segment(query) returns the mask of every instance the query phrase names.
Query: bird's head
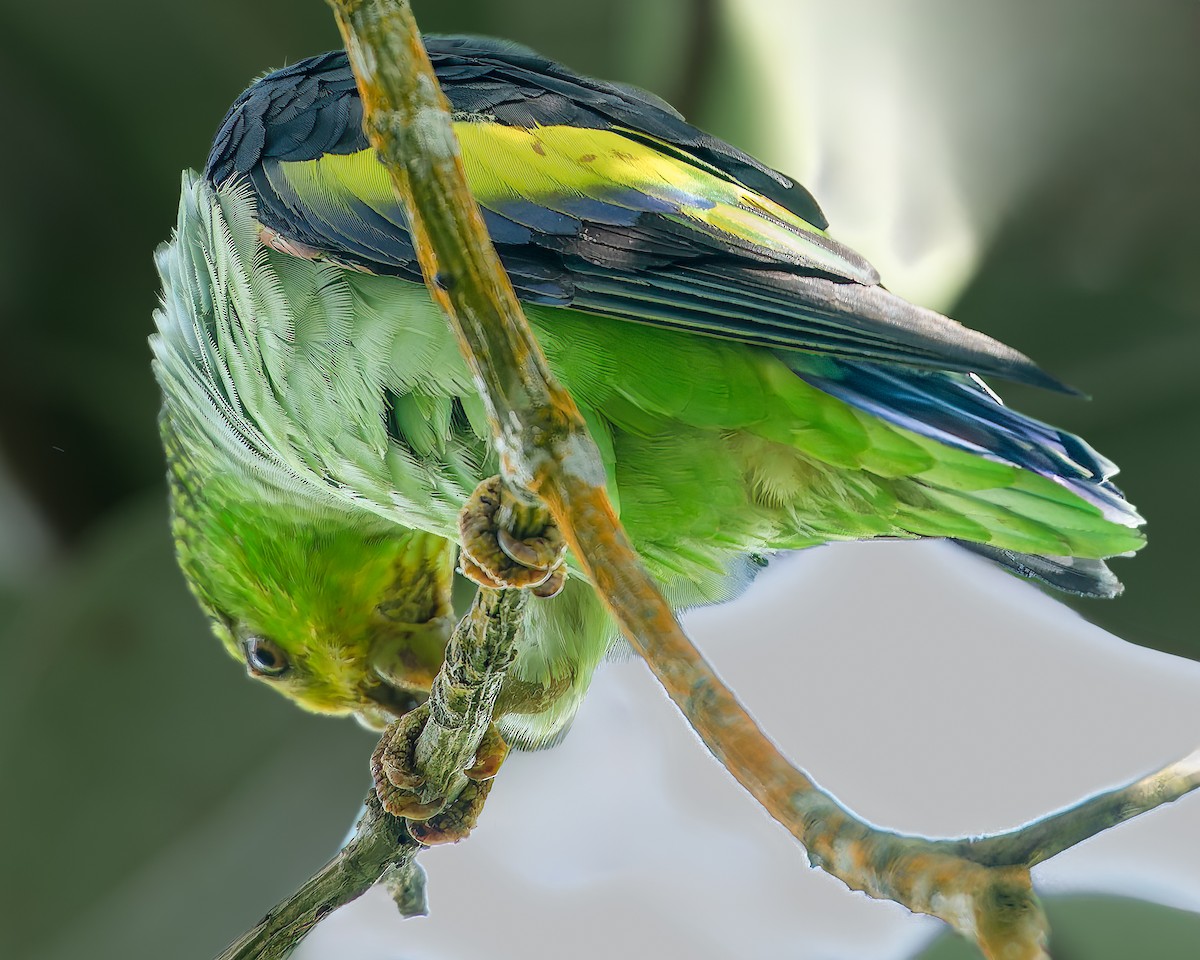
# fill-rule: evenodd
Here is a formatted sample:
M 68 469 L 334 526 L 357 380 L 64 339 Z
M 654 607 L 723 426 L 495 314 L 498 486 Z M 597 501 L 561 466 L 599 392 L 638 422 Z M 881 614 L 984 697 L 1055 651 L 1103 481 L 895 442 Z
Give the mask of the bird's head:
M 225 648 L 255 678 L 313 712 L 338 715 L 353 714 L 368 727 L 380 728 L 423 702 L 443 658 L 453 622 L 450 594 L 453 546 L 438 537 L 390 526 L 369 528 L 304 515 L 300 512 L 264 509 L 261 504 L 205 503 L 197 512 L 175 497 L 174 533 L 181 569 Z
M 164 401 L 159 423 L 168 465 L 175 542 L 181 569 L 227 651 L 257 680 L 271 686 L 310 711 L 355 715 L 377 727 L 421 702 L 443 658 L 451 623 L 452 545 L 440 538 L 406 529 L 356 502 L 355 494 L 330 480 L 319 456 L 305 450 L 303 433 L 312 423 L 292 417 L 318 383 L 327 385 L 322 430 L 348 437 L 346 451 L 378 450 L 371 414 L 355 419 L 354 388 L 317 363 L 315 376 L 289 381 L 282 357 L 286 349 L 323 355 L 327 340 L 296 346 L 297 329 L 337 330 L 327 342 L 350 340 L 343 303 L 319 303 L 310 319 L 281 305 L 284 285 L 262 257 L 251 201 L 233 188 L 220 197 L 194 175 L 186 175 L 177 230 L 155 257 L 164 288 L 151 347 Z M 259 341 L 283 344 L 276 353 L 258 348 Z M 358 370 L 358 360 L 351 356 L 344 368 Z M 272 291 L 263 301 L 251 291 Z M 281 402 L 277 390 L 293 394 Z
M 304 619 L 269 631 L 256 628 L 254 613 L 239 617 L 217 616 L 212 620 L 215 633 L 252 678 L 269 685 L 308 711 L 337 715 L 351 713 L 365 725 L 377 730 L 423 703 L 442 658 L 452 623 L 448 616 L 423 624 L 394 624 L 379 621 L 368 612 L 365 623 L 327 624 Z M 363 608 L 368 609 L 371 600 L 364 598 Z

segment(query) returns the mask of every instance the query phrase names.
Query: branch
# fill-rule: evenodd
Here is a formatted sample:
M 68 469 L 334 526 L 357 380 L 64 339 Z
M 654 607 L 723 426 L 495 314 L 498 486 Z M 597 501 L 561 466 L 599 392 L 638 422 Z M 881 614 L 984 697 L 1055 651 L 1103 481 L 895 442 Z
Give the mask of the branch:
M 478 589 L 473 604 L 450 638 L 444 662 L 432 684 L 428 719 L 415 744 L 415 762 L 429 796 L 453 800 L 468 781 L 462 771 L 471 765 L 481 741 L 493 718 L 497 699 L 514 655 L 528 597 L 526 590 Z
M 366 808 L 349 843 L 315 875 L 298 890 L 276 906 L 254 927 L 226 949 L 217 960 L 284 960 L 309 931 L 328 914 L 357 898 L 386 877 L 405 877 L 410 884 L 419 882 L 412 871 L 419 869 L 413 861 L 421 846 L 408 833 L 405 822 L 385 813 L 373 791 L 366 797 Z
M 1109 825 L 1122 813 L 1104 798 L 1057 817 L 1024 829 L 1033 846 L 998 837 L 976 842 L 984 852 L 1020 851 L 1020 864 L 984 863 L 972 857 L 972 841 L 936 841 L 890 834 L 858 820 L 782 756 L 688 640 L 637 557 L 608 500 L 601 459 L 570 396 L 553 379 L 487 235 L 477 207 L 468 190 L 450 116 L 407 2 L 400 0 L 331 0 L 363 100 L 365 130 L 389 171 L 405 207 L 424 277 L 434 298 L 446 312 L 483 397 L 506 478 L 546 503 L 578 560 L 623 631 L 712 752 L 765 808 L 808 848 L 810 859 L 854 888 L 941 918 L 978 942 L 987 957 L 1045 958 L 1046 919 L 1032 891 L 1027 861 L 1082 838 L 1084 831 Z M 1166 778 L 1183 792 L 1197 786 L 1185 771 Z M 1061 844 L 1042 835 L 1065 829 Z M 1149 795 L 1135 812 L 1154 806 Z
M 1095 835 L 1158 807 L 1175 801 L 1200 787 L 1200 748 L 1188 756 L 1125 786 L 1090 797 L 1071 807 L 1038 819 L 1012 831 L 968 841 L 966 855 L 981 863 L 991 865 L 1024 865 L 1032 867 Z

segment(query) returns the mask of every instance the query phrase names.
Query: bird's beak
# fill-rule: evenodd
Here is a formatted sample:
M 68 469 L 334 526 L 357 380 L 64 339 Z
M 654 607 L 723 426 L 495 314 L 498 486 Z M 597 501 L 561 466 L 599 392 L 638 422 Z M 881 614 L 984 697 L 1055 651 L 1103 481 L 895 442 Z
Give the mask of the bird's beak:
M 362 688 L 363 695 L 367 702 L 355 712 L 356 719 L 364 726 L 373 730 L 381 730 L 420 705 L 428 698 L 428 690 L 409 685 L 397 686 L 385 681 L 381 680 L 375 683 L 369 683 Z
M 440 666 L 453 625 L 451 618 L 445 617 L 422 624 L 404 625 L 398 629 L 394 626 L 374 643 L 370 657 L 370 663 L 374 676 L 366 680 L 361 693 L 369 703 L 358 711 L 359 721 L 374 729 L 380 729 L 425 701 L 437 670 Z

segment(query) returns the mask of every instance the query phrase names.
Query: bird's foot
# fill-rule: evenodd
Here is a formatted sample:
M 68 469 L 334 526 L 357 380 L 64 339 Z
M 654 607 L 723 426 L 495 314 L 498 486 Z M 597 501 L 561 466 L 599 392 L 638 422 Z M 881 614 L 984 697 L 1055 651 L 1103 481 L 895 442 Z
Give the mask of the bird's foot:
M 467 782 L 453 802 L 446 805 L 442 811 L 426 820 L 409 820 L 408 829 L 411 836 L 420 843 L 426 846 L 454 843 L 466 838 L 476 826 L 492 784 L 492 780 L 472 781 Z
M 566 578 L 566 568 L 563 561 L 566 551 L 566 543 L 558 527 L 544 510 L 540 528 L 531 536 L 519 538 L 501 524 L 498 516 L 501 504 L 501 477 L 487 479 L 477 487 L 459 515 L 459 529 L 462 548 L 460 566 L 463 575 L 482 586 L 492 588 L 528 588 L 538 597 L 547 598 L 555 595 L 561 590 Z
M 392 724 L 384 734 L 371 758 L 371 769 L 377 795 L 385 809 L 392 815 L 409 819 L 409 831 L 416 840 L 426 845 L 456 842 L 466 837 L 475 826 L 494 778 L 508 752 L 508 747 L 495 725 L 490 725 L 481 738 L 470 766 L 460 771 L 468 780 L 452 799 L 446 795 L 446 788 L 459 778 L 447 778 L 440 788 L 419 771 L 416 756 L 417 741 L 430 716 L 430 706 L 423 704 Z

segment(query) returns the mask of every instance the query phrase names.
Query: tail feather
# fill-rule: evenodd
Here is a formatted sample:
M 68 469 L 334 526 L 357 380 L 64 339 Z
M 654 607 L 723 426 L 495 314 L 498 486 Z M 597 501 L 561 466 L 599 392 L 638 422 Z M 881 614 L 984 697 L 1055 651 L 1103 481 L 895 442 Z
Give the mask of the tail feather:
M 1143 520 L 1110 478 L 1118 472 L 1114 464 L 1076 436 L 1022 414 L 1006 406 L 975 376 L 942 372 L 928 372 L 808 355 L 788 357 L 789 366 L 804 380 L 858 408 L 944 444 L 1017 466 L 1052 480 L 1102 510 L 1108 520 L 1129 527 L 1141 526 Z
M 1117 467 L 1078 437 L 1009 408 L 977 377 L 961 373 L 927 372 L 837 358 L 800 355 L 788 358 L 789 367 L 803 380 L 865 412 L 945 446 L 976 455 L 993 463 L 1006 463 L 1022 469 L 1012 482 L 953 489 L 925 471 L 927 496 L 986 527 L 992 541 L 948 530 L 944 535 L 953 542 L 1020 575 L 1078 596 L 1102 598 L 1117 597 L 1123 587 L 1101 558 L 1140 547 L 1142 519 L 1111 479 Z
M 1067 593 L 1087 598 L 1111 599 L 1123 592 L 1123 586 L 1104 561 L 1071 557 L 1052 557 L 1021 553 L 963 540 L 952 540 L 960 547 L 994 562 L 1023 577 L 1035 580 Z

